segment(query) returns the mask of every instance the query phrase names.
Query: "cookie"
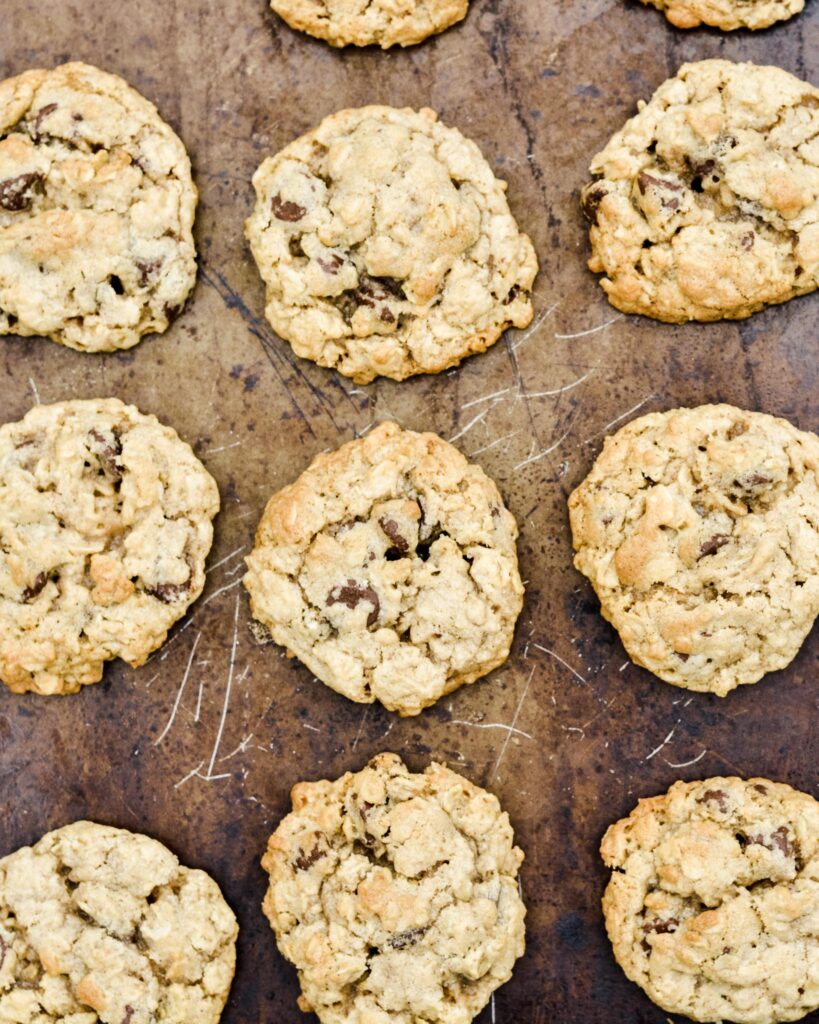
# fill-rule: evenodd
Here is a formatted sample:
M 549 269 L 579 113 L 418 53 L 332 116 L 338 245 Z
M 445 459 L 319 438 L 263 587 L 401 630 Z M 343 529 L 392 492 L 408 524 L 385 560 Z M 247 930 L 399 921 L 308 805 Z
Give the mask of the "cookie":
M 577 568 L 589 578 L 600 600 L 603 615 L 615 626 L 631 658 L 670 684 L 723 696 L 738 685 L 757 682 L 765 673 L 785 667 L 795 657 L 819 610 L 819 438 L 780 419 L 723 404 L 651 414 L 638 418 L 607 439 L 593 469 L 568 500 Z
M 703 781 L 675 783 L 666 794 L 641 801 L 628 817 L 611 826 L 602 841 L 601 856 L 613 873 L 602 901 L 606 927 L 619 965 L 663 1010 L 707 1022 L 729 1021 L 750 1024 L 795 1021 L 819 1007 L 819 804 L 811 796 L 767 779 L 712 778 Z
M 234 974 L 237 922 L 215 882 L 202 871 L 185 868 L 164 845 L 148 837 L 82 820 L 49 833 L 32 847 L 24 847 L 0 860 L 0 1020 L 14 1024 L 154 1024 L 218 1024 Z
M 192 228 L 197 196 L 185 147 L 153 106 L 118 77 L 81 63 L 69 63 L 52 70 L 32 70 L 0 83 L 0 334 L 43 335 L 74 349 L 96 352 L 130 348 L 147 333 L 164 331 L 180 311 L 195 282 L 196 268 Z
M 293 809 L 271 836 L 262 864 L 271 877 L 263 906 L 283 955 L 298 968 L 302 992 L 300 1009 L 315 1012 L 322 1024 L 467 1024 L 486 1004 L 494 991 L 511 977 L 514 963 L 524 952 L 524 908 L 516 878 L 524 855 L 514 844 L 513 831 L 496 798 L 440 764 L 433 763 L 421 774 L 411 774 L 396 754 L 384 753 L 374 758 L 361 772 L 345 774 L 340 780 L 297 784 L 292 791 Z
M 293 28 L 303 31 L 336 47 L 378 45 L 385 49 L 397 45 L 404 47 L 415 44 L 448 28 L 466 16 L 469 0 L 375 0 L 369 3 L 362 0 L 271 0 L 271 8 Z
M 642 0 L 664 12 L 667 18 L 675 27 L 683 29 L 695 28 L 702 24 L 727 31 L 745 28 L 756 30 L 765 28 L 779 21 L 786 20 L 801 12 L 804 7 L 804 0 Z
M 385 422 L 365 436 L 317 458 L 296 482 L 271 497 L 261 521 L 245 579 L 253 615 L 268 628 L 273 639 L 302 661 L 319 680 L 356 702 L 377 701 L 403 715 L 414 715 L 450 691 L 484 676 L 507 658 L 523 598 L 516 553 L 517 526 L 492 480 L 449 444 L 433 434 L 407 431 Z
M 170 627 L 182 616 L 204 587 L 204 563 L 212 541 L 212 520 L 219 508 L 217 485 L 186 443 L 170 428 L 116 399 L 94 399 L 34 407 L 21 421 L 0 426 L 0 679 L 15 692 L 70 693 L 101 679 L 104 661 L 119 657 L 138 667 L 164 640 Z
M 600 284 L 616 308 L 670 322 L 742 319 L 765 307 L 817 289 L 819 277 L 819 90 L 778 68 L 714 60 L 683 65 L 675 78 L 669 79 L 591 162 L 594 181 L 583 190 L 582 205 L 590 223 L 591 271 L 606 274 Z
M 437 373 L 492 345 L 508 326 L 526 327 L 533 315 L 530 293 L 538 266 L 531 240 L 520 232 L 506 202 L 505 183 L 498 180 L 475 144 L 439 122 L 434 111 L 371 106 L 340 111 L 260 165 L 253 178 L 257 201 L 245 230 L 266 288 L 266 317 L 274 329 L 299 355 L 366 384 L 379 375 L 399 380 L 420 373 Z

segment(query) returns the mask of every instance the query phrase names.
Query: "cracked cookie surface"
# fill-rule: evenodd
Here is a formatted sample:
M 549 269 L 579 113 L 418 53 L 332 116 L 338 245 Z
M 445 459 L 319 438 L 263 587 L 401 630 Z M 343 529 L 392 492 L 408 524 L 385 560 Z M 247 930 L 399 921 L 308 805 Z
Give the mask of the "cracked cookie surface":
M 729 31 L 744 28 L 755 30 L 766 28 L 777 22 L 791 18 L 804 10 L 804 0 L 642 0 L 647 4 L 651 4 L 664 13 L 667 18 L 675 27 L 684 29 L 693 28 L 703 24 Z
M 784 667 L 794 658 L 819 612 L 819 438 L 780 419 L 723 405 L 656 413 L 637 418 L 608 439 L 591 472 L 568 499 L 577 568 L 589 578 L 600 600 L 602 613 L 615 626 L 631 658 L 669 683 L 723 696 L 738 685 L 757 682 L 765 673 Z
M 118 77 L 81 63 L 69 63 L 52 70 L 32 70 L 0 83 L 0 334 L 43 335 L 74 349 L 97 352 L 131 348 L 147 333 L 164 331 L 183 305 L 195 282 L 196 266 L 192 228 L 197 197 L 186 149 L 152 104 Z
M 204 584 L 204 563 L 212 541 L 212 520 L 220 506 L 216 483 L 190 449 L 172 429 L 114 398 L 66 402 L 33 408 L 21 421 L 0 426 L 0 679 L 15 692 L 68 693 L 101 679 L 104 662 L 119 656 L 137 667 L 164 641 L 168 631 L 200 593 Z
M 297 784 L 292 791 L 293 809 L 271 836 L 262 863 L 271 878 L 263 906 L 283 955 L 297 967 L 302 990 L 301 1009 L 315 1012 L 323 1024 L 467 1024 L 485 1006 L 494 990 L 510 978 L 515 961 L 524 953 L 524 908 L 516 881 L 523 854 L 516 846 L 508 817 L 495 797 L 440 764 L 431 764 L 422 775 L 410 773 L 397 755 L 384 753 L 374 758 L 363 770 L 332 781 Z
M 606 274 L 601 283 L 614 307 L 669 322 L 742 319 L 765 307 L 815 290 L 819 284 L 819 90 L 778 68 L 715 59 L 682 66 L 676 77 L 668 80 L 593 160 L 590 169 L 595 178 L 583 191 L 582 206 L 590 223 L 591 271 Z
M 767 779 L 711 778 L 703 781 L 675 783 L 666 794 L 641 801 L 631 815 L 609 827 L 600 848 L 604 862 L 614 870 L 603 900 L 606 927 L 619 965 L 662 1009 L 704 1022 L 727 1021 L 760 1024 L 797 1020 L 819 1007 L 819 804 L 811 796 Z
M 353 700 L 368 703 L 376 701 L 404 715 L 416 714 L 445 694 L 490 672 L 507 658 L 524 595 L 516 555 L 517 526 L 492 479 L 434 433 L 417 434 L 387 422 L 334 452 L 318 456 L 297 481 L 272 497 L 261 520 L 245 578 L 253 615 L 268 628 L 274 640 L 302 661 L 324 683 Z
M 271 8 L 292 27 L 324 40 L 336 47 L 378 45 L 385 49 L 395 45 L 406 46 L 412 45 L 444 30 L 464 18 L 468 8 L 468 0 L 271 0 Z
M 245 230 L 266 288 L 266 317 L 276 332 L 291 344 L 297 354 L 366 384 L 380 375 L 400 380 L 416 373 L 437 373 L 492 345 L 508 326 L 525 327 L 532 321 L 531 289 L 538 266 L 531 240 L 520 232 L 507 204 L 504 182 L 498 181 L 477 146 L 455 129 L 441 125 L 433 111 L 372 106 L 340 111 L 263 163 L 252 178 L 258 200 Z
M 218 1024 L 234 975 L 237 922 L 215 882 L 203 871 L 185 868 L 165 846 L 150 837 L 81 820 L 47 834 L 39 842 L 0 859 L 0 1020 L 9 1024 L 177 1024 Z

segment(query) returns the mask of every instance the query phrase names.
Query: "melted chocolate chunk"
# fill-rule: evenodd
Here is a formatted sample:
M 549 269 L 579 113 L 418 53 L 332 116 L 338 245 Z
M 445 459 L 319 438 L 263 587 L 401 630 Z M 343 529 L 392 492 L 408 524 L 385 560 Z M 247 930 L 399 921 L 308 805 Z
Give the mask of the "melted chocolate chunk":
M 122 451 L 122 446 L 119 435 L 116 430 L 112 431 L 114 438 L 113 442 L 108 441 L 103 434 L 93 428 L 88 435 L 93 443 L 88 445 L 99 460 L 105 474 L 117 483 L 122 480 L 122 467 L 118 464 L 117 460 Z
M 590 224 L 595 225 L 598 223 L 598 213 L 599 207 L 603 199 L 608 193 L 607 189 L 601 184 L 597 184 L 584 191 L 581 201 L 581 209 L 586 219 Z
M 780 826 L 767 838 L 761 834 L 747 836 L 746 841 L 747 845 L 755 844 L 760 845 L 774 853 L 778 849 L 784 856 L 789 857 L 793 855 L 795 851 L 795 846 L 790 837 L 789 829 L 785 826 Z
M 140 274 L 138 282 L 140 287 L 145 287 L 161 266 L 163 261 L 160 259 L 152 260 L 135 260 L 135 265 Z
M 384 306 L 381 310 L 380 315 L 381 320 L 387 323 L 395 323 L 395 317 L 388 307 Z
M 132 1019 L 135 1011 L 132 1006 L 126 1004 L 125 1011 L 125 1015 L 122 1021 L 122 1024 L 131 1024 Z
M 729 805 L 727 795 L 723 790 L 706 790 L 701 797 L 697 798 L 697 803 L 704 803 L 713 802 L 717 803 L 719 810 L 723 813 L 727 813 Z
M 183 584 L 173 584 L 167 583 L 159 584 L 153 587 L 146 587 L 145 592 L 155 597 L 164 603 L 170 604 L 181 599 L 188 593 L 190 585 L 190 580 Z
M 753 232 L 749 231 L 741 236 L 740 241 L 741 247 L 747 251 L 749 251 L 753 249 L 755 242 L 755 236 Z
M 402 535 L 398 526 L 395 521 L 383 516 L 378 522 L 381 528 L 401 554 L 406 554 L 409 549 L 409 545 L 406 539 Z
M 331 275 L 335 276 L 344 264 L 344 259 L 337 254 L 333 254 L 328 261 L 319 257 L 317 261 L 324 272 Z
M 25 210 L 31 206 L 35 194 L 43 192 L 44 176 L 38 172 L 29 172 L 16 177 L 0 181 L 0 208 L 14 212 Z
M 426 932 L 427 928 L 413 928 L 397 934 L 391 937 L 388 941 L 389 946 L 394 949 L 402 949 L 408 946 L 414 945 Z
M 717 534 L 712 537 L 701 545 L 699 559 L 714 554 L 725 545 L 729 543 L 730 536 L 722 534 Z
M 25 603 L 29 603 L 39 595 L 45 587 L 48 581 L 49 577 L 47 573 L 41 571 L 37 576 L 31 586 L 24 589 L 22 593 L 22 599 Z
M 182 304 L 175 306 L 167 303 L 164 307 L 164 314 L 169 324 L 173 323 L 181 313 L 183 306 Z
M 363 274 L 359 277 L 359 283 L 353 294 L 360 305 L 374 307 L 379 303 L 393 298 L 405 301 L 406 297 L 399 282 L 392 278 L 376 278 Z
M 764 795 L 767 795 L 768 791 L 767 787 L 761 784 L 754 784 L 753 788 L 758 792 Z
M 308 855 L 300 848 L 299 854 L 293 862 L 294 868 L 299 871 L 303 871 L 307 870 L 318 861 L 327 856 L 326 852 L 316 845 Z
M 300 221 L 306 215 L 307 209 L 294 202 L 283 200 L 280 194 L 276 194 L 271 201 L 271 208 L 273 213 L 276 218 L 282 221 L 292 223 Z
M 505 299 L 503 301 L 503 305 L 508 305 L 512 303 L 517 297 L 520 293 L 521 289 L 518 284 L 513 285 Z
M 645 934 L 653 933 L 660 934 L 669 934 L 675 932 L 679 926 L 679 922 L 677 918 L 672 917 L 666 920 L 656 919 L 650 922 L 644 922 L 642 929 Z
M 367 619 L 367 627 L 371 626 L 377 622 L 380 611 L 380 601 L 376 592 L 369 586 L 362 586 L 352 579 L 348 579 L 347 584 L 330 592 L 327 599 L 327 606 L 340 603 L 353 610 L 363 601 L 370 603 L 373 608 Z

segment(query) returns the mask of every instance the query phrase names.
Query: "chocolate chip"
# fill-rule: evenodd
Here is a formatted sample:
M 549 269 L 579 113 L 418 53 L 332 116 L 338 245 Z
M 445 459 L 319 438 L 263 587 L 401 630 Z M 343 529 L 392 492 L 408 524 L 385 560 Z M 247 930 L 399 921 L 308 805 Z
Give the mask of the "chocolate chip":
M 0 207 L 8 211 L 17 212 L 27 209 L 31 206 L 35 194 L 43 191 L 44 176 L 38 172 L 29 172 L 10 179 L 0 181 Z
M 640 193 L 644 195 L 649 187 L 675 192 L 681 192 L 683 188 L 681 184 L 652 176 L 642 171 L 638 173 L 637 182 Z
M 145 592 L 155 597 L 164 603 L 169 604 L 176 602 L 185 596 L 189 592 L 190 584 L 190 580 L 183 584 L 174 584 L 168 583 L 158 584 L 153 587 L 146 587 Z
M 283 200 L 280 194 L 276 194 L 271 201 L 271 206 L 274 216 L 281 221 L 293 223 L 300 221 L 306 215 L 306 209 L 295 202 Z
M 721 790 L 706 790 L 701 797 L 697 798 L 696 802 L 701 803 L 715 802 L 719 805 L 719 810 L 723 813 L 727 813 L 729 808 L 727 793 Z
M 176 305 L 166 304 L 164 307 L 164 313 L 169 325 L 177 319 L 181 312 L 184 304 Z
M 508 305 L 512 303 L 517 297 L 520 293 L 521 289 L 518 284 L 513 285 L 505 299 L 503 301 L 503 305 Z
M 788 858 L 795 852 L 795 847 L 793 841 L 791 840 L 789 831 L 786 826 L 781 826 L 766 838 L 763 834 L 751 835 L 746 836 L 746 844 L 749 845 L 753 844 L 760 845 L 772 852 L 778 849 Z
M 41 571 L 37 576 L 31 586 L 24 589 L 22 593 L 22 599 L 25 603 L 29 603 L 39 595 L 45 587 L 48 581 L 49 577 L 47 573 Z
M 603 184 L 596 184 L 585 189 L 582 195 L 581 202 L 581 209 L 587 221 L 595 226 L 598 222 L 598 215 L 599 207 L 603 199 L 609 193 Z
M 72 120 L 76 122 L 81 122 L 85 119 L 82 114 L 78 112 L 72 112 Z
M 300 847 L 299 854 L 293 862 L 295 869 L 299 871 L 306 871 L 318 861 L 327 856 L 326 852 L 316 845 L 311 852 L 307 855 Z
M 768 791 L 767 787 L 761 784 L 754 784 L 753 789 L 762 794 L 767 796 Z
M 653 933 L 660 934 L 667 934 L 675 932 L 679 926 L 679 919 L 672 917 L 666 920 L 656 919 L 651 922 L 645 922 L 641 928 L 645 934 Z
M 377 622 L 380 611 L 380 601 L 375 591 L 370 586 L 362 586 L 352 579 L 348 579 L 347 584 L 330 592 L 327 599 L 327 606 L 340 603 L 353 610 L 363 601 L 370 603 L 373 608 L 367 619 L 367 627 L 371 626 Z
M 381 320 L 387 323 L 395 323 L 395 317 L 388 307 L 384 306 L 381 310 L 380 315 Z
M 399 282 L 391 277 L 375 278 L 362 274 L 359 279 L 359 283 L 353 294 L 360 305 L 372 307 L 391 298 L 405 300 L 406 296 Z
M 418 928 L 410 929 L 395 935 L 388 941 L 388 945 L 394 949 L 402 949 L 408 946 L 413 945 L 424 935 L 427 928 Z
M 753 249 L 755 241 L 755 236 L 753 232 L 749 231 L 741 236 L 740 241 L 741 247 L 747 251 L 749 251 Z
M 694 174 L 703 177 L 710 175 L 716 169 L 716 162 L 712 159 L 708 159 L 700 163 L 692 164 L 692 170 Z
M 759 486 L 773 483 L 771 478 L 758 473 L 754 473 L 742 479 L 744 480 L 742 486 L 747 487 Z M 737 481 L 734 482 L 739 485 Z
M 32 120 L 32 136 L 36 142 L 40 140 L 40 130 L 43 120 L 56 110 L 58 105 L 54 102 L 45 106 L 36 114 Z
M 160 259 L 152 260 L 135 260 L 135 266 L 140 273 L 138 283 L 140 287 L 145 287 L 161 266 L 163 261 Z
M 125 1010 L 125 1015 L 122 1021 L 122 1024 L 131 1024 L 132 1019 L 135 1011 L 130 1005 L 126 1005 Z
M 122 451 L 122 446 L 119 434 L 116 430 L 112 430 L 113 441 L 107 440 L 105 436 L 96 429 L 92 429 L 88 434 L 90 449 L 98 458 L 106 476 L 117 482 L 122 480 L 122 469 L 117 460 Z
M 397 523 L 393 520 L 383 516 L 378 522 L 381 528 L 401 554 L 406 554 L 409 549 L 409 545 L 407 541 L 401 533 Z
M 729 543 L 730 536 L 722 534 L 717 534 L 712 537 L 701 545 L 699 559 L 714 554 L 725 545 Z

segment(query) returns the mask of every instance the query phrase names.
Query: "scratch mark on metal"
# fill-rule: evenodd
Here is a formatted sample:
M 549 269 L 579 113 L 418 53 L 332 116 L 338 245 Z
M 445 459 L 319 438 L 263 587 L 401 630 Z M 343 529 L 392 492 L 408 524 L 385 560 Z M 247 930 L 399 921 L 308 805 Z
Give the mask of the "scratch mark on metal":
M 704 748 L 698 756 L 688 761 L 680 763 L 673 763 L 664 758 L 663 759 L 668 766 L 674 768 L 680 768 L 690 766 L 697 763 L 699 761 L 706 755 L 708 749 Z
M 240 602 L 238 594 L 235 602 L 234 625 L 234 632 L 229 664 L 228 674 L 225 692 L 225 698 L 220 722 L 209 764 L 207 776 L 211 778 L 221 742 L 230 702 L 238 643 L 238 626 Z
M 485 418 L 491 410 L 492 405 L 490 407 L 477 414 L 459 431 L 447 440 L 451 443 L 463 436 L 477 424 Z
M 610 428 L 633 414 L 654 398 L 658 397 L 653 393 L 644 398 L 630 409 L 625 412 L 611 421 L 599 431 L 590 437 L 580 443 L 585 444 L 608 432 Z
M 570 340 L 585 337 L 596 333 L 603 330 L 614 322 L 624 319 L 624 315 L 620 314 L 612 318 L 604 323 L 583 331 L 570 334 L 554 334 L 556 340 Z
M 370 710 L 369 704 L 364 710 L 362 715 L 357 733 L 351 748 L 354 752 L 359 742 Z
M 643 759 L 646 762 L 651 759 L 663 749 L 671 740 L 676 730 L 676 725 L 670 731 L 663 741 Z
M 499 729 L 508 731 L 532 741 L 533 736 L 530 734 L 514 727 L 503 723 L 481 723 L 464 720 L 458 720 L 452 719 L 449 724 L 457 725 L 461 725 L 472 728 L 485 729 Z
M 533 665 L 518 703 L 511 723 L 491 776 L 492 782 L 496 778 L 501 764 L 508 748 L 513 732 L 517 731 L 515 727 L 524 703 L 529 691 L 530 685 L 536 668 Z
M 248 545 L 242 545 L 206 569 L 206 574 L 209 574 L 242 552 L 247 549 Z
M 202 635 L 200 631 L 195 638 L 190 653 L 186 668 L 173 705 L 172 710 L 165 728 L 155 742 L 153 746 L 159 746 L 172 727 L 191 671 L 196 650 Z
M 513 467 L 513 472 L 518 470 L 527 465 L 538 461 L 545 457 L 555 450 L 567 437 L 571 430 L 571 425 L 557 441 L 547 448 L 531 455 Z

